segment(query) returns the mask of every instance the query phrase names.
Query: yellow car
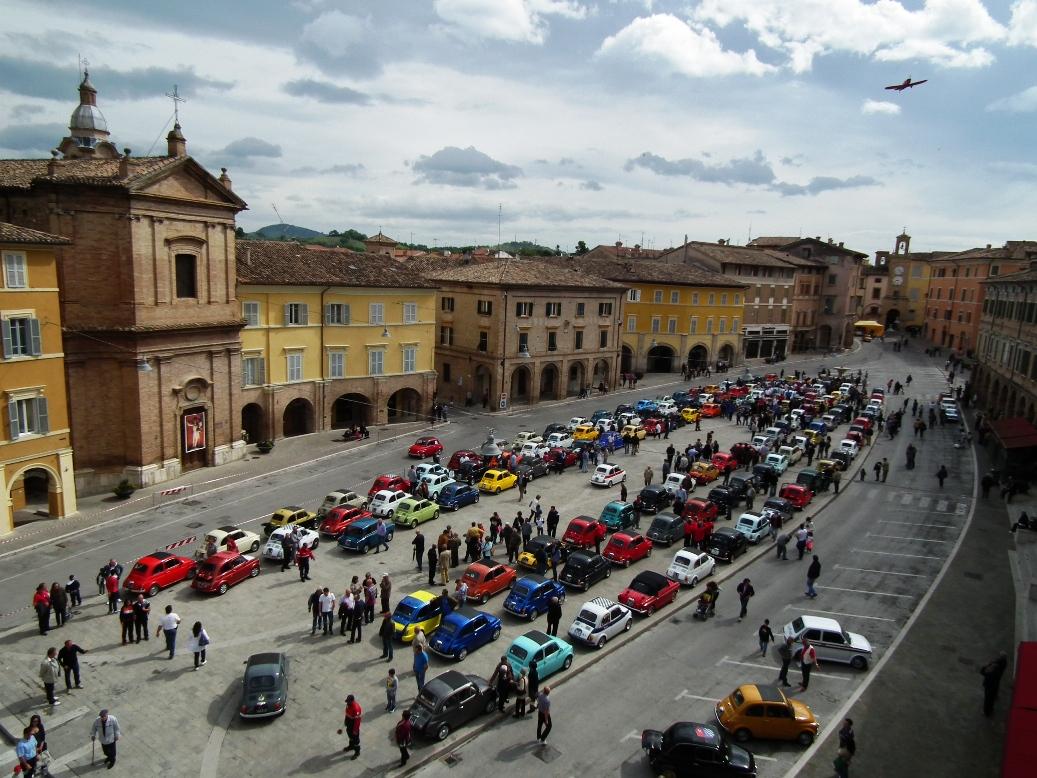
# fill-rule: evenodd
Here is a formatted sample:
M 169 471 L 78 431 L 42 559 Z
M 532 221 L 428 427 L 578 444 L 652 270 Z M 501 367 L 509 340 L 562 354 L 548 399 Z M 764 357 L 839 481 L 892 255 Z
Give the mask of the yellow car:
M 694 408 L 688 407 L 681 409 L 680 413 L 685 422 L 693 423 L 699 420 L 700 416 L 699 410 Z
M 290 525 L 297 525 L 309 529 L 314 529 L 317 524 L 317 514 L 296 506 L 290 506 L 275 511 L 270 519 L 263 525 L 264 533 L 267 537 L 276 529 Z
M 823 459 L 818 459 L 814 465 L 814 469 L 832 474 L 837 470 L 843 471 L 845 468 L 844 464 L 839 460 Z
M 630 425 L 628 424 L 623 427 L 621 431 L 621 436 L 624 438 L 631 437 L 635 437 L 641 440 L 645 440 L 647 432 L 644 427 L 640 425 Z
M 824 436 L 820 433 L 814 430 L 805 429 L 797 432 L 799 434 L 805 437 L 816 446 L 820 444 L 824 440 Z
M 510 489 L 516 485 L 517 481 L 517 475 L 505 470 L 492 469 L 485 472 L 478 485 L 479 490 L 482 492 L 497 494 L 504 490 Z
M 573 433 L 573 441 L 593 441 L 598 439 L 600 433 L 596 426 L 588 424 L 584 424 L 576 427 Z
M 705 484 L 717 480 L 720 475 L 719 469 L 711 463 L 697 462 L 691 466 L 689 473 L 690 477 L 698 484 Z
M 424 630 L 426 637 L 439 626 L 443 615 L 443 598 L 423 590 L 419 590 L 404 597 L 398 604 L 392 616 L 395 638 L 404 642 L 412 642 L 418 629 Z
M 553 566 L 552 559 L 555 547 L 559 543 L 554 537 L 547 535 L 537 535 L 530 540 L 525 549 L 517 557 L 518 564 L 529 569 L 536 570 L 537 566 L 536 554 L 538 550 L 543 549 L 546 559 L 548 570 Z
M 794 740 L 804 746 L 810 746 L 819 730 L 819 725 L 809 707 L 803 703 L 789 698 L 776 686 L 748 684 L 740 686 L 716 704 L 715 711 L 718 723 L 739 742 L 744 742 L 752 738 L 783 740 Z

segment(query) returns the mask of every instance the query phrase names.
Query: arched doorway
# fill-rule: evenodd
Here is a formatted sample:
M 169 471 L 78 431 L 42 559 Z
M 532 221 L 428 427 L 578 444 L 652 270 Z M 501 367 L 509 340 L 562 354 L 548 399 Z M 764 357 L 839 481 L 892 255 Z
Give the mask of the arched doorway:
M 421 395 L 417 390 L 408 387 L 397 390 L 390 396 L 387 405 L 387 415 L 389 423 L 418 420 L 422 418 L 421 403 Z
M 350 428 L 355 425 L 370 425 L 372 417 L 372 404 L 368 397 L 359 393 L 348 393 L 337 398 L 332 405 L 331 414 L 331 429 L 338 429 Z
M 621 351 L 621 372 L 625 374 L 633 372 L 633 352 L 630 346 L 623 344 Z
M 246 433 L 248 442 L 255 443 L 268 439 L 265 416 L 262 407 L 256 403 L 249 403 L 244 406 L 241 411 L 241 429 Z
M 585 367 L 583 362 L 575 362 L 569 365 L 567 387 L 567 396 L 578 395 L 582 388 L 585 382 Z
M 887 313 L 885 319 L 885 325 L 886 329 L 895 329 L 900 319 L 900 311 L 897 309 L 890 309 Z
M 10 495 L 14 512 L 22 514 L 15 517 L 17 524 L 19 519 L 23 521 L 38 517 L 50 517 L 56 514 L 60 506 L 51 504 L 51 497 L 56 485 L 53 481 L 53 477 L 47 469 L 37 467 L 27 469 L 17 478 L 12 483 Z M 55 492 L 54 499 L 58 498 Z
M 672 372 L 675 353 L 673 349 L 667 345 L 657 345 L 650 348 L 647 354 L 647 358 L 646 371 L 650 373 L 665 373 Z
M 314 410 L 312 404 L 304 398 L 296 398 L 287 405 L 283 413 L 283 429 L 282 433 L 284 437 L 289 437 L 312 433 L 314 429 Z
M 724 343 L 719 350 L 719 360 L 725 363 L 726 365 L 731 366 L 734 360 L 735 352 L 733 345 L 729 343 Z
M 866 318 L 871 319 L 877 319 L 880 314 L 879 306 L 875 305 L 870 305 L 865 312 Z
M 832 347 L 832 329 L 830 325 L 821 325 L 818 329 L 818 347 L 824 349 Z
M 699 344 L 690 349 L 688 355 L 688 366 L 694 370 L 700 370 L 705 368 L 708 363 L 708 350 L 705 345 Z
M 601 384 L 610 385 L 610 363 L 606 360 L 598 360 L 595 364 L 591 382 L 592 388 L 596 388 Z
M 544 400 L 549 400 L 558 399 L 558 391 L 559 377 L 557 365 L 552 364 L 547 364 L 541 369 L 539 399 Z
M 490 394 L 492 384 L 490 370 L 484 365 L 478 365 L 475 370 L 475 390 L 473 394 L 473 402 L 481 404 L 483 408 L 489 407 L 491 400 Z
M 530 397 L 531 375 L 529 368 L 523 365 L 515 368 L 511 377 L 510 388 L 511 402 L 527 402 Z

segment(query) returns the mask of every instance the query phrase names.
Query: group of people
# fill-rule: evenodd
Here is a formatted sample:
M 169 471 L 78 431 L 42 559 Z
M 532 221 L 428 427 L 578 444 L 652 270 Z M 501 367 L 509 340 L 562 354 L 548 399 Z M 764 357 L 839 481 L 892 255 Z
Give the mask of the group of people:
M 345 637 L 348 631 L 350 644 L 361 642 L 363 626 L 374 623 L 376 609 L 379 605 L 383 617 L 388 614 L 392 589 L 392 583 L 389 574 L 383 574 L 379 582 L 371 572 L 367 572 L 362 580 L 354 574 L 341 597 L 334 594 L 329 587 L 317 587 L 307 600 L 307 609 L 312 616 L 311 635 L 315 635 L 319 629 L 325 635 L 333 634 L 335 617 L 339 622 L 339 635 Z

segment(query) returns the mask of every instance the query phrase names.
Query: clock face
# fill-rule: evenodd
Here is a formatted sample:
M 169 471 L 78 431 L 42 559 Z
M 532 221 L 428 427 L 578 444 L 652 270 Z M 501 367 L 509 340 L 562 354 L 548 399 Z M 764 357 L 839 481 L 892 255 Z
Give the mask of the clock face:
M 899 275 L 903 275 L 905 271 L 905 267 L 899 266 L 894 269 L 894 273 L 899 276 Z
M 899 286 L 903 284 L 903 279 L 900 277 L 896 277 L 893 279 L 893 283 L 895 286 Z

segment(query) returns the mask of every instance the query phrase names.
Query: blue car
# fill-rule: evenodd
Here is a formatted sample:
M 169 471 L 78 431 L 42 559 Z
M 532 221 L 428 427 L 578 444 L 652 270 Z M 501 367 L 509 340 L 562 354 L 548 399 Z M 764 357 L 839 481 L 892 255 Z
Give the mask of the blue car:
M 462 660 L 472 651 L 499 638 L 502 630 L 501 618 L 465 605 L 446 614 L 429 642 L 430 650 L 442 656 Z
M 513 641 L 505 656 L 516 678 L 522 669 L 528 669 L 531 662 L 536 661 L 538 676 L 541 682 L 550 675 L 560 670 L 567 670 L 572 664 L 574 652 L 572 645 L 556 636 L 550 636 L 538 630 L 530 630 Z
M 600 434 L 597 442 L 600 448 L 611 451 L 615 451 L 623 448 L 623 442 L 621 433 L 615 430 L 611 430 Z
M 636 413 L 654 412 L 657 408 L 657 404 L 655 401 L 648 399 L 641 399 L 637 401 L 634 409 Z
M 377 519 L 371 518 L 358 520 L 350 524 L 339 537 L 338 542 L 339 548 L 344 551 L 353 551 L 367 554 L 372 548 L 378 551 L 379 539 L 377 532 Z M 391 520 L 383 520 L 386 530 L 385 541 L 389 542 L 393 540 L 395 525 Z
M 590 422 L 593 426 L 598 424 L 596 423 L 602 419 L 612 419 L 612 413 L 606 409 L 597 409 L 592 415 Z
M 559 597 L 559 602 L 564 602 L 565 596 L 565 589 L 562 584 L 539 575 L 528 575 L 516 581 L 513 586 L 504 603 L 504 609 L 513 614 L 533 621 L 542 613 L 547 611 L 551 596 Z
M 456 511 L 465 506 L 479 502 L 480 496 L 478 489 L 465 483 L 456 482 L 447 485 L 437 494 L 436 501 L 444 509 Z

